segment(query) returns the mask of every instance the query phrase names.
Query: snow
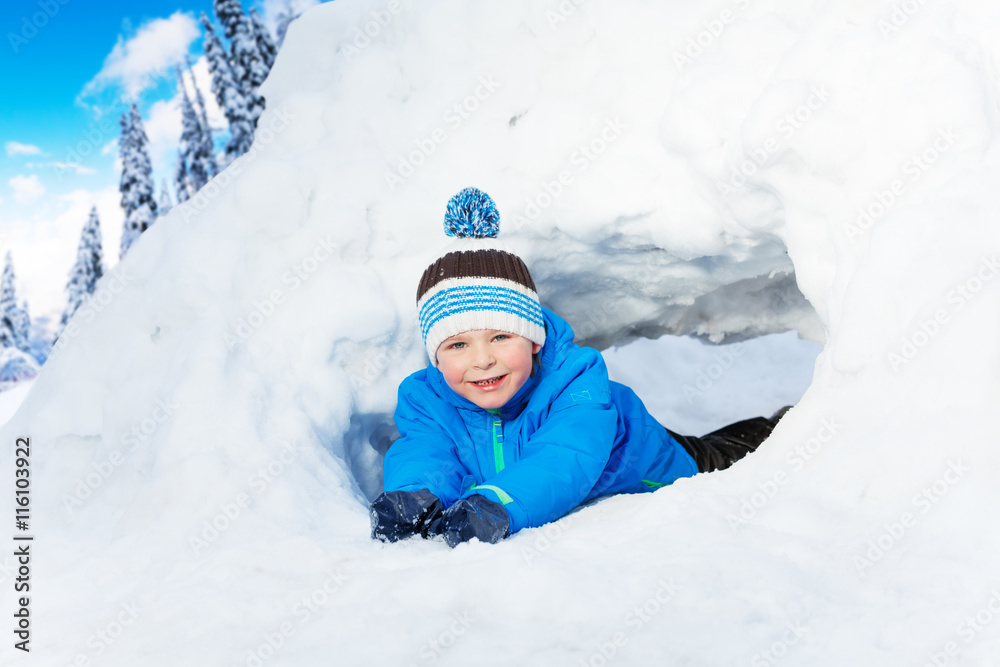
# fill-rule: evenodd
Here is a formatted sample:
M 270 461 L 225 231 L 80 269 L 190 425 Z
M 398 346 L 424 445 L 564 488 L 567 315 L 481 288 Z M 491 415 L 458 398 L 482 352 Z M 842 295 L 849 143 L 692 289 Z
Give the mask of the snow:
M 31 387 L 33 383 L 33 378 L 25 380 L 22 380 L 6 387 L 0 392 L 0 425 L 5 424 L 15 413 L 20 406 Z M 15 354 L 22 355 L 18 350 Z
M 817 344 L 799 339 L 795 332 L 784 332 L 721 346 L 705 345 L 692 338 L 668 336 L 655 340 L 641 339 L 603 352 L 611 379 L 633 388 L 656 419 L 676 432 L 695 435 L 702 435 L 739 419 L 770 415 L 783 406 L 797 403 L 811 382 L 815 361 L 822 348 Z
M 637 0 L 603 3 L 429 3 L 341 0 L 312 8 L 294 22 L 262 92 L 267 101 L 252 148 L 194 198 L 151 227 L 99 285 L 91 307 L 51 356 L 0 439 L 31 436 L 32 654 L 0 647 L 2 664 L 205 665 L 449 664 L 694 665 L 991 664 L 1000 653 L 996 531 L 988 529 L 1000 492 L 991 473 L 1000 465 L 994 417 L 1000 395 L 997 290 L 997 34 L 1000 12 L 990 3 L 731 2 L 719 7 Z M 439 225 L 448 197 L 470 184 L 491 193 L 502 215 L 501 237 L 528 261 L 543 301 L 577 328 L 580 342 L 604 348 L 639 337 L 696 336 L 707 359 L 780 333 L 822 346 L 805 393 L 758 452 L 726 471 L 684 479 L 655 493 L 611 498 L 495 545 L 411 541 L 386 546 L 370 541 L 366 504 L 377 483 L 399 380 L 426 362 L 417 336 L 414 291 L 419 274 L 444 244 Z M 721 391 L 737 364 L 689 410 L 683 386 L 715 363 L 679 346 L 659 385 L 639 381 L 644 401 L 693 432 L 774 408 L 798 392 L 781 367 L 739 396 Z M 619 371 L 641 379 L 649 352 L 639 351 Z M 3 587 L 11 586 L 13 556 L 5 557 Z M 14 468 L 13 447 L 6 447 L 2 469 Z

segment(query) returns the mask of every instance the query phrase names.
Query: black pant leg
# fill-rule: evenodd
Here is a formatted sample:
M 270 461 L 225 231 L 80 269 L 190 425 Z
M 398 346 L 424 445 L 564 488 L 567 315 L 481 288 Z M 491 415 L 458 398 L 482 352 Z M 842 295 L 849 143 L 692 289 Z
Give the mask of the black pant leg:
M 682 445 L 695 462 L 699 472 L 707 472 L 726 467 L 720 453 L 711 443 L 707 442 L 696 436 L 682 435 L 667 429 L 668 434 Z
M 712 432 L 703 437 L 721 438 L 728 441 L 751 448 L 753 452 L 772 432 L 776 424 L 766 417 L 756 417 L 734 423 Z
M 680 435 L 668 429 L 668 433 L 684 447 L 694 460 L 700 472 L 708 472 L 728 468 L 741 458 L 754 451 L 768 437 L 776 423 L 764 417 L 756 417 L 731 424 L 701 437 Z

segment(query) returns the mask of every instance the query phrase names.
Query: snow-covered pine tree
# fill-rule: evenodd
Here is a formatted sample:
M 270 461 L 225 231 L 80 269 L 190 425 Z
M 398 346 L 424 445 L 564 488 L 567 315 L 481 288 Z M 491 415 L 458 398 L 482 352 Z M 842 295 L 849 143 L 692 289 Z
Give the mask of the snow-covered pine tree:
M 88 294 L 93 294 L 99 281 L 104 274 L 103 260 L 102 236 L 99 218 L 96 206 L 93 206 L 87 222 L 82 231 L 80 243 L 78 250 L 78 257 L 85 269 L 86 281 L 83 283 Z
M 275 33 L 277 41 L 277 48 L 280 48 L 285 38 L 289 24 L 301 15 L 292 8 L 291 3 L 286 0 L 283 7 L 276 16 L 276 29 Z
M 66 288 L 68 295 L 67 305 L 61 316 L 57 336 L 61 333 L 69 320 L 79 307 L 94 293 L 97 284 L 103 273 L 103 261 L 102 238 L 98 214 L 95 206 L 91 210 L 89 218 L 82 231 L 76 261 L 71 269 Z
M 249 17 L 260 56 L 265 69 L 265 78 L 269 73 L 274 63 L 278 50 L 274 40 L 270 32 L 255 9 L 251 9 L 249 13 Z
M 230 162 L 247 151 L 252 143 L 254 125 L 250 118 L 245 97 L 234 81 L 233 74 L 224 50 L 204 12 L 201 16 L 201 21 L 206 33 L 204 44 L 204 49 L 212 77 L 212 89 L 219 105 L 224 111 L 230 126 L 230 138 L 226 146 L 226 161 Z
M 0 347 L 16 347 L 16 337 L 14 321 L 15 317 L 16 300 L 13 290 L 13 269 L 9 250 L 6 256 L 6 264 L 0 282 Z
M 202 147 L 202 130 L 197 112 L 189 99 L 181 70 L 177 67 L 178 82 L 182 92 L 182 133 L 180 139 L 179 160 L 184 161 L 188 192 L 192 195 L 208 182 L 209 176 L 205 171 L 205 165 L 199 158 L 199 153 Z
M 195 104 L 201 130 L 201 144 L 194 157 L 202 166 L 203 171 L 207 174 L 209 180 L 219 173 L 219 169 L 215 154 L 215 150 L 211 127 L 208 122 L 205 101 L 194 77 L 193 68 L 188 60 L 188 67 L 195 92 Z
M 176 166 L 174 179 L 178 205 L 184 202 L 191 198 L 190 184 L 185 161 L 183 155 L 179 151 Z
M 31 337 L 31 321 L 28 304 L 27 300 L 22 300 L 15 323 L 16 331 L 18 339 L 23 341 L 23 346 L 19 348 L 28 355 L 32 355 Z
M 236 33 L 238 24 L 245 18 L 241 3 L 237 0 L 214 0 L 213 4 L 215 14 L 224 28 L 224 34 L 226 38 L 231 40 Z
M 121 118 L 122 136 L 120 144 L 120 153 L 122 161 L 122 173 L 120 185 L 122 196 L 121 204 L 125 212 L 124 226 L 121 240 L 120 257 L 124 256 L 130 247 L 144 231 L 152 225 L 157 215 L 157 207 L 153 193 L 152 170 L 148 149 L 148 141 L 137 106 L 133 101 L 129 112 Z
M 214 7 L 216 15 L 225 29 L 225 35 L 230 41 L 229 62 L 232 68 L 235 83 L 242 91 L 247 101 L 248 116 L 254 128 L 264 107 L 264 100 L 259 94 L 258 89 L 265 79 L 269 70 L 265 65 L 259 50 L 252 24 L 244 12 L 239 0 L 214 0 Z
M 163 179 L 161 182 L 161 188 L 158 206 L 158 213 L 160 217 L 165 216 L 173 208 L 173 204 L 170 195 L 168 187 L 167 180 Z
M 30 321 L 26 328 L 24 321 L 28 317 L 17 304 L 15 284 L 16 280 L 10 251 L 7 251 L 5 260 L 5 264 L 0 282 L 0 347 L 13 347 L 26 352 L 30 352 L 30 344 L 25 332 L 30 328 Z

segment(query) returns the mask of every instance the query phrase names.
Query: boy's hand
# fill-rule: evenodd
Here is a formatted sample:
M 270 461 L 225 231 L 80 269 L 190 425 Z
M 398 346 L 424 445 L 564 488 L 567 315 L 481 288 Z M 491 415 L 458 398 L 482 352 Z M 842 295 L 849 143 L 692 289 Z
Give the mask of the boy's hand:
M 466 499 L 460 500 L 451 506 L 438 517 L 426 523 L 426 537 L 441 534 L 452 549 L 460 543 L 476 538 L 483 542 L 495 543 L 507 536 L 510 524 L 510 518 L 503 506 L 481 495 L 473 495 Z
M 441 515 L 444 508 L 438 497 L 425 489 L 414 491 L 393 491 L 381 494 L 371 505 L 370 512 L 372 531 L 372 539 L 378 539 L 385 542 L 395 542 L 414 535 L 427 536 L 426 525 Z

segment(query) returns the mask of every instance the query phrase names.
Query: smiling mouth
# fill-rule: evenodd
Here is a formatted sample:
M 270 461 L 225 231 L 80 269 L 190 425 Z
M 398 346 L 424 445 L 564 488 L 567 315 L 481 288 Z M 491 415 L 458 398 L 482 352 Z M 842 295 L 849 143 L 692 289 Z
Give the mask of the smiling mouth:
M 489 387 L 494 385 L 500 382 L 507 374 L 479 381 L 470 382 L 470 384 L 480 387 Z

